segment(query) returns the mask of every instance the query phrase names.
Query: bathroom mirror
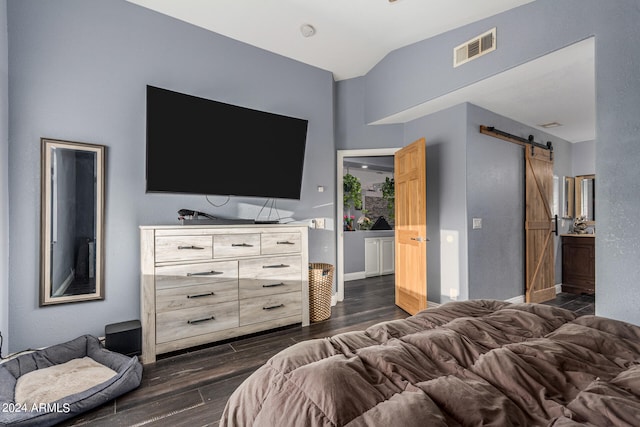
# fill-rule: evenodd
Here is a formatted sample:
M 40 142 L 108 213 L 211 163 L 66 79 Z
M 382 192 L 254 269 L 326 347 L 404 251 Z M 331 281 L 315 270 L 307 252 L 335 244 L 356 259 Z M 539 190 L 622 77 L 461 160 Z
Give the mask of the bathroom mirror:
M 595 175 L 582 175 L 575 177 L 575 201 L 576 217 L 584 216 L 586 218 L 587 224 L 593 225 L 595 222 Z
M 563 199 L 562 218 L 569 219 L 574 217 L 574 203 L 575 197 L 574 193 L 575 185 L 575 181 L 574 177 L 564 176 Z
M 41 241 L 40 306 L 64 303 L 104 299 L 103 262 L 104 167 L 105 146 L 42 138 L 41 143 Z

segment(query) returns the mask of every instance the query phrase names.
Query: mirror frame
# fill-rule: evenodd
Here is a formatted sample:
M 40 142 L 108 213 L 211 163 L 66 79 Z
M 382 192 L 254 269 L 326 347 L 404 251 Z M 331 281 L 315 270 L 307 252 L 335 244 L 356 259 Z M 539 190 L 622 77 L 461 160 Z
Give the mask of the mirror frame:
M 41 138 L 41 231 L 40 235 L 41 245 L 40 276 L 40 306 L 104 299 L 104 264 L 103 260 L 104 248 L 104 197 L 105 181 L 104 177 L 105 165 L 105 146 L 93 144 L 52 139 Z M 51 295 L 52 286 L 51 281 L 52 255 L 52 230 L 53 226 L 52 215 L 52 158 L 51 154 L 53 148 L 58 148 L 96 153 L 96 162 L 95 239 L 95 277 L 96 283 L 95 292 L 84 294 L 55 297 Z
M 575 214 L 576 218 L 583 215 L 582 210 L 582 179 L 593 179 L 595 183 L 595 174 L 591 174 L 589 175 L 580 175 L 575 177 Z M 590 221 L 586 221 L 586 225 L 595 225 L 595 219 Z
M 574 218 L 575 208 L 574 210 L 575 192 L 574 194 L 575 186 L 575 177 L 565 176 L 563 184 L 563 190 L 564 198 L 563 203 L 562 218 L 567 219 Z

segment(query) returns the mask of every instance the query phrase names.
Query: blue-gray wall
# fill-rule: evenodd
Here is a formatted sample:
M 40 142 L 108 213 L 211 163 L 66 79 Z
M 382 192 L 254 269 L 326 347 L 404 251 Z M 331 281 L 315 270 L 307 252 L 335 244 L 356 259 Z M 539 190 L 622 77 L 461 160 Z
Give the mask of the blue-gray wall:
M 0 331 L 3 335 L 5 347 L 9 345 L 9 287 L 8 283 L 9 233 L 8 225 L 9 221 L 9 193 L 8 170 L 8 48 L 7 29 L 6 0 L 0 0 Z M 4 356 L 3 352 L 8 347 L 0 348 L 0 354 Z
M 522 125 L 470 104 L 469 109 L 467 152 L 467 201 L 468 216 L 467 220 L 469 255 L 469 298 L 484 298 L 507 299 L 523 295 L 524 291 L 524 219 L 525 215 L 524 190 L 524 160 L 523 147 L 479 133 L 479 125 L 492 126 L 503 131 L 526 138 L 531 129 L 525 129 Z M 472 218 L 482 219 L 482 229 L 472 229 Z
M 598 235 L 596 242 L 596 313 L 640 324 L 640 284 L 637 279 L 640 275 L 640 235 L 628 232 L 628 224 L 633 223 L 640 206 L 640 173 L 637 165 L 640 155 L 640 135 L 637 131 L 640 114 L 640 85 L 636 84 L 640 76 L 640 59 L 635 41 L 640 38 L 640 11 L 637 0 L 618 0 L 612 3 L 593 0 L 539 0 L 398 50 L 388 55 L 368 73 L 365 79 L 365 122 L 369 123 L 386 117 L 595 35 L 596 114 L 595 171 L 599 184 L 596 188 L 596 198 L 599 204 Z M 456 69 L 451 69 L 451 49 L 461 42 L 494 26 L 498 28 L 498 48 L 495 52 Z
M 629 232 L 629 224 L 635 223 L 640 207 L 640 170 L 637 166 L 640 159 L 640 135 L 638 128 L 640 113 L 640 60 L 636 41 L 640 39 L 640 8 L 636 0 L 618 1 L 613 9 L 609 3 L 590 1 L 586 11 L 590 14 L 589 19 L 598 19 L 595 26 L 596 42 L 596 110 L 597 122 L 595 174 L 597 178 L 596 195 L 598 210 L 596 249 L 596 314 L 640 324 L 640 262 L 640 235 Z
M 177 210 L 184 207 L 213 213 L 222 216 L 245 215 L 250 206 L 262 206 L 264 199 L 234 198 L 224 207 L 214 208 L 201 196 L 145 194 L 145 89 L 148 84 L 257 109 L 309 119 L 309 125 L 301 201 L 278 201 L 278 208 L 296 219 L 334 216 L 335 174 L 334 117 L 334 81 L 330 73 L 250 46 L 120 0 L 60 0 L 45 2 L 38 0 L 9 0 L 7 4 L 9 52 L 9 198 L 10 252 L 9 283 L 11 350 L 54 344 L 87 333 L 102 335 L 106 324 L 139 318 L 139 224 L 177 224 Z M 106 299 L 102 301 L 43 307 L 38 307 L 40 181 L 40 137 L 106 144 L 105 286 Z M 335 238 L 332 231 L 310 232 L 310 261 L 335 263 Z M 249 170 L 238 169 L 238 173 L 256 179 Z M 238 139 L 229 143 L 242 144 L 242 131 L 238 128 Z M 176 146 L 184 149 L 189 141 L 177 141 Z M 321 184 L 328 190 L 320 194 L 315 190 Z M 224 197 L 211 197 L 215 203 L 224 202 Z
M 402 124 L 367 126 L 365 122 L 365 77 L 351 79 L 336 82 L 336 146 L 337 150 L 353 149 L 393 148 L 402 146 L 404 128 Z
M 405 125 L 404 146 L 420 138 L 425 138 L 427 147 L 427 236 L 429 240 L 427 244 L 427 292 L 429 301 L 438 303 L 445 302 L 449 295 L 449 289 L 456 288 L 460 299 L 467 299 L 469 293 L 467 266 L 468 258 L 466 228 L 467 209 L 466 204 L 466 133 L 467 109 L 465 103 L 409 122 Z M 442 243 L 440 234 L 441 230 L 457 231 L 457 256 L 441 258 Z M 448 282 L 450 277 L 458 277 L 453 283 Z M 452 273 L 449 269 L 459 270 Z
M 574 144 L 572 152 L 572 175 L 589 175 L 595 173 L 595 163 L 596 165 L 595 153 L 596 141 L 592 140 L 590 141 L 585 141 Z

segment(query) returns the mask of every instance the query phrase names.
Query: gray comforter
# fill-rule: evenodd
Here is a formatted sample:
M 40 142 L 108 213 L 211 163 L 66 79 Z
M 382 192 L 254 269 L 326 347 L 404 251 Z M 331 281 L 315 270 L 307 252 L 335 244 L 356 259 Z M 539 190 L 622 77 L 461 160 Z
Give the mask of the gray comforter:
M 219 426 L 420 426 L 425 425 L 566 426 L 589 425 L 597 426 L 640 425 L 640 327 L 614 320 L 595 316 L 578 317 L 568 310 L 537 304 L 516 304 L 487 300 L 450 303 L 423 311 L 409 318 L 377 324 L 364 331 L 341 334 L 330 338 L 305 341 L 280 352 L 251 375 L 232 395 L 227 404 Z

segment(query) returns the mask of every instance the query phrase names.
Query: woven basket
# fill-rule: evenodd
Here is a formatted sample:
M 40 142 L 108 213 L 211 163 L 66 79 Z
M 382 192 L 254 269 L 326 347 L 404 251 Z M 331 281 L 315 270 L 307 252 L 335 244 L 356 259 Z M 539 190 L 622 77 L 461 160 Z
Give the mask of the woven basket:
M 331 316 L 331 300 L 333 284 L 334 265 L 323 263 L 309 263 L 309 302 L 310 322 L 316 322 L 326 320 Z

